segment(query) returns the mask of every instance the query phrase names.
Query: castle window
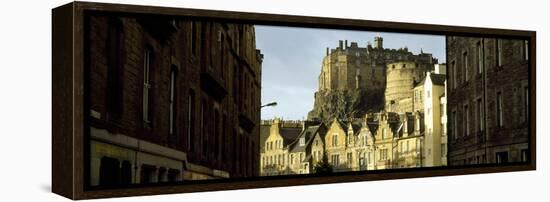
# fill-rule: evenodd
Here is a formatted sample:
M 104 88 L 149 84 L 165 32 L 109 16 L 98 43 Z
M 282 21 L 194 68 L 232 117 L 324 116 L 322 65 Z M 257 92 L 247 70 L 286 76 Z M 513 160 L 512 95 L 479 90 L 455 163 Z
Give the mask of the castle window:
M 333 134 L 332 139 L 332 146 L 337 146 L 338 144 L 338 134 Z
M 502 94 L 501 92 L 497 92 L 496 103 L 496 109 L 497 113 L 496 114 L 497 122 L 497 126 L 502 127 L 503 125 L 503 107 L 502 98 Z

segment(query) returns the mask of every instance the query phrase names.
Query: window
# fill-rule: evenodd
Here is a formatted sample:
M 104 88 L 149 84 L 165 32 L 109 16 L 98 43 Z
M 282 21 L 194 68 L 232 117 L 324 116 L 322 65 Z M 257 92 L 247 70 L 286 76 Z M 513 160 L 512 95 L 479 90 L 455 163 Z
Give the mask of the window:
M 387 160 L 388 158 L 388 149 L 381 149 L 380 152 L 380 160 Z
M 497 114 L 496 113 L 497 122 L 497 126 L 502 127 L 503 125 L 503 107 L 502 98 L 502 94 L 501 92 L 497 92 L 496 104 L 496 108 Z
M 195 95 L 194 91 L 190 89 L 189 91 L 188 100 L 188 114 L 187 119 L 188 117 L 187 136 L 187 146 L 189 149 L 189 151 L 193 151 L 194 142 L 194 138 L 195 132 L 194 134 L 195 122 Z
M 457 128 L 458 130 L 457 123 L 457 116 L 456 111 L 453 111 L 452 114 L 452 124 L 453 122 L 452 132 L 454 139 L 457 139 L 458 137 L 458 132 Z
M 447 148 L 446 144 L 441 144 L 441 156 L 444 157 L 447 155 L 447 151 L 446 153 Z
M 348 166 L 351 166 L 352 162 L 352 153 L 350 152 L 348 153 L 347 154 L 347 162 Z
M 452 87 L 455 88 L 457 87 L 457 74 L 456 65 L 455 61 L 453 61 L 451 62 L 452 76 L 452 80 L 451 84 L 452 82 Z
M 522 149 L 521 152 L 521 162 L 528 162 L 529 160 L 529 155 L 528 151 L 530 150 L 527 149 Z
M 172 67 L 172 69 L 170 75 L 170 88 L 169 107 L 169 112 L 170 110 L 169 117 L 169 134 L 174 134 L 175 116 L 175 106 L 176 80 L 176 67 Z
M 409 152 L 410 152 L 410 146 L 409 141 L 406 141 L 406 151 Z
M 215 140 L 209 142 L 214 144 L 212 149 L 214 153 L 214 159 L 217 159 L 219 156 L 219 149 L 220 127 L 220 120 L 221 118 L 220 113 L 218 109 L 214 109 L 213 132 L 214 131 L 213 137 L 214 139 Z
M 481 41 L 477 43 L 477 64 L 478 74 L 482 74 L 483 73 L 484 57 L 482 42 Z
M 206 121 L 206 101 L 204 100 L 203 99 L 201 103 L 200 120 L 200 132 L 201 130 L 200 142 L 202 150 L 202 154 L 205 155 L 206 153 L 206 142 L 207 144 L 206 135 L 206 125 L 205 127 Z
M 463 55 L 463 65 L 464 71 L 463 69 L 464 73 L 463 78 L 464 80 L 462 81 L 467 82 L 469 78 L 468 77 L 469 71 L 468 56 L 468 52 L 464 52 Z
M 382 140 L 383 138 L 384 140 L 387 136 L 387 133 L 386 128 L 383 128 Z
M 480 98 L 478 99 L 477 100 L 477 106 L 476 110 L 477 118 L 477 127 L 478 131 L 483 131 L 484 129 L 484 117 L 483 112 L 482 99 Z
M 143 78 L 143 121 L 146 123 L 150 123 L 150 113 L 149 115 L 150 107 L 150 95 L 149 97 L 151 87 L 150 68 L 152 64 L 152 54 L 151 50 L 147 48 L 145 51 L 144 56 Z
M 112 187 L 113 186 L 117 186 L 119 182 L 120 174 L 119 160 L 114 158 L 106 157 L 102 157 L 100 161 L 99 176 L 99 185 L 102 186 Z
M 469 135 L 469 116 L 468 105 L 464 105 L 464 116 L 463 125 L 464 135 L 467 136 Z
M 525 40 L 524 42 L 523 40 L 523 59 L 525 60 L 529 60 L 529 41 Z
M 496 163 L 499 164 L 508 163 L 508 152 L 496 152 Z
M 304 146 L 305 144 L 305 138 L 303 137 L 301 138 L 300 139 L 300 146 Z
M 496 62 L 498 67 L 502 66 L 502 56 L 503 58 L 502 51 L 502 40 L 497 39 L 496 42 Z
M 220 45 L 219 44 L 220 51 L 219 49 L 220 55 L 220 74 L 222 79 L 224 79 L 224 70 L 225 72 L 224 65 L 224 60 L 225 52 L 224 54 L 225 44 L 225 35 L 221 34 L 221 31 L 220 34 L 220 41 L 219 39 Z
M 334 166 L 338 166 L 339 164 L 339 155 L 332 155 L 331 158 L 333 165 Z
M 191 39 L 190 44 L 191 42 L 191 47 L 193 55 L 196 55 L 197 51 L 197 41 L 198 43 L 197 36 L 197 22 L 190 22 L 192 23 L 191 28 Z
M 333 134 L 332 139 L 332 146 L 337 146 L 338 144 L 338 134 Z
M 529 89 L 528 87 L 524 87 L 523 90 L 523 111 L 524 122 L 527 122 L 529 118 Z

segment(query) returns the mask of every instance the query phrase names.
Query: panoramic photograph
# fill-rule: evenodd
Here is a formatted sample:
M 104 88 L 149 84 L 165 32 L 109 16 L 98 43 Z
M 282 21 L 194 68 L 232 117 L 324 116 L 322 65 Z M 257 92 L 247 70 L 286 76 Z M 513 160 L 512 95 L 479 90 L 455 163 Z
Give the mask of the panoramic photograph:
M 106 188 L 189 182 L 200 180 L 218 180 L 290 175 L 331 175 L 344 172 L 368 173 L 374 171 L 396 169 L 504 164 L 529 162 L 529 43 L 523 40 L 386 32 L 255 25 L 192 19 L 178 19 L 165 16 L 145 16 L 87 15 L 86 20 L 86 125 L 87 163 L 85 167 L 87 184 L 91 187 Z

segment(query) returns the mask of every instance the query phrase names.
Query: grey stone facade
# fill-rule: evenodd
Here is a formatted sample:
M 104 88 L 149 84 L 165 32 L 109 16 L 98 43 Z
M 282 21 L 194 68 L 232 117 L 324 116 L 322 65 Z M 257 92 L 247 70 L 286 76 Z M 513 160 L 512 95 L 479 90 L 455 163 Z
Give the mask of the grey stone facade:
M 448 98 L 448 157 L 449 165 L 459 165 L 493 163 L 522 162 L 528 161 L 529 152 L 528 141 L 529 94 L 528 75 L 529 54 L 527 50 L 528 45 L 527 41 L 522 40 L 466 37 L 457 37 L 451 36 L 447 38 L 448 82 L 447 88 Z

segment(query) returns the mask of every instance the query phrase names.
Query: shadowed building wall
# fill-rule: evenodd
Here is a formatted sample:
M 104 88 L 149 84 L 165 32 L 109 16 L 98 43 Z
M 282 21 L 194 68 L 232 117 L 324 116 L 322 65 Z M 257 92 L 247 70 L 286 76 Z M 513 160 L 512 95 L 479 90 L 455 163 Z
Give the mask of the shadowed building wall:
M 449 64 L 447 92 L 449 97 L 448 104 L 448 125 L 449 137 L 448 157 L 449 165 L 459 165 L 493 163 L 522 162 L 528 161 L 529 151 L 528 143 L 529 101 L 528 70 L 529 59 L 528 42 L 524 40 L 484 38 L 448 36 L 447 41 L 447 57 Z

